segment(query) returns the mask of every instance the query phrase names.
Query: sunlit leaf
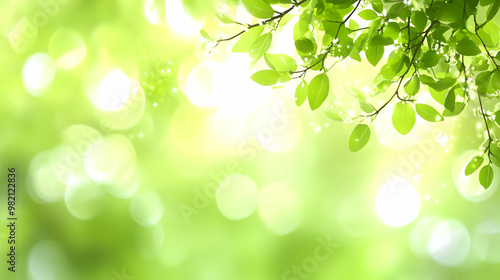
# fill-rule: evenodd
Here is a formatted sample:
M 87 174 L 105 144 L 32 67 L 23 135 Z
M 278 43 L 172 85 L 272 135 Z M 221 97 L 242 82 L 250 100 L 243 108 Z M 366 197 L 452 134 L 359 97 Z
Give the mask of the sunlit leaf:
M 489 21 L 493 19 L 497 13 L 500 7 L 500 1 L 496 0 L 488 9 L 487 14 L 487 20 Z
M 367 60 L 375 67 L 382 58 L 384 53 L 384 47 L 382 46 L 375 46 L 369 45 L 365 52 Z
M 414 75 L 408 80 L 404 86 L 404 89 L 406 93 L 410 96 L 413 96 L 419 92 L 420 88 L 420 80 L 418 76 L 416 75 Z
M 442 115 L 435 109 L 431 106 L 426 104 L 416 104 L 415 108 L 418 115 L 424 119 L 425 120 L 431 122 L 436 122 L 443 121 L 444 119 Z
M 448 91 L 447 95 L 446 95 L 444 104 L 445 108 L 451 112 L 452 112 L 455 110 L 456 98 L 455 92 L 452 88 L 452 90 Z
M 236 22 L 227 16 L 221 13 L 216 13 L 216 16 L 222 23 L 229 24 L 233 23 Z
M 249 30 L 240 36 L 240 37 L 236 44 L 232 47 L 232 52 L 243 53 L 249 52 L 252 45 L 260 36 L 264 30 L 264 26 L 259 26 Z
M 265 60 L 268 66 L 272 69 L 278 71 L 295 72 L 297 69 L 297 64 L 295 60 L 291 57 L 285 54 L 265 54 Z
M 251 76 L 251 79 L 261 85 L 268 86 L 274 85 L 278 82 L 281 77 L 281 76 L 277 71 L 271 70 L 262 70 L 255 73 Z
M 295 91 L 295 101 L 297 106 L 301 106 L 305 101 L 307 97 L 308 89 L 308 85 L 306 81 L 304 80 L 302 80 L 297 86 L 296 90 Z
M 200 32 L 201 36 L 210 41 L 212 41 L 212 38 L 210 36 L 205 30 L 201 29 Z
M 362 19 L 369 21 L 374 19 L 378 17 L 377 13 L 375 11 L 368 9 L 367 9 L 360 12 L 359 15 Z
M 395 105 L 392 117 L 392 121 L 395 128 L 400 134 L 405 135 L 409 133 L 412 129 L 415 123 L 416 119 L 415 111 L 414 110 L 410 103 L 403 102 L 399 102 Z
M 362 149 L 368 142 L 370 138 L 371 134 L 371 132 L 368 126 L 369 125 L 362 124 L 358 124 L 354 129 L 350 136 L 349 141 L 349 150 L 352 152 L 356 152 Z
M 247 11 L 256 18 L 265 19 L 269 18 L 273 16 L 275 12 L 274 11 L 270 4 L 262 0 L 242 0 L 244 6 Z
M 327 117 L 335 121 L 342 122 L 344 122 L 344 119 L 338 114 L 331 109 L 330 109 L 326 111 L 325 114 Z
M 465 37 L 459 41 L 456 49 L 459 54 L 461 54 L 465 56 L 473 56 L 477 55 L 481 53 L 481 51 L 477 45 L 472 40 L 467 37 Z
M 314 77 L 310 82 L 308 88 L 308 96 L 309 104 L 312 111 L 320 107 L 325 100 L 329 93 L 329 79 L 325 72 Z
M 377 110 L 371 104 L 366 101 L 362 100 L 359 100 L 359 104 L 362 111 L 369 114 L 375 111 Z
M 249 52 L 249 55 L 252 59 L 251 67 L 252 66 L 261 58 L 262 58 L 269 48 L 271 44 L 272 40 L 272 33 L 269 32 L 260 36 L 252 45 Z
M 306 38 L 302 38 L 295 41 L 295 45 L 298 51 L 302 52 L 303 53 L 312 53 L 314 50 L 314 45 L 312 41 Z
M 485 159 L 481 156 L 475 156 L 470 160 L 465 169 L 465 175 L 468 176 L 475 172 L 482 164 L 484 160 Z
M 415 11 L 412 16 L 411 19 L 411 21 L 418 31 L 422 32 L 424 31 L 427 24 L 427 15 L 422 11 Z
M 494 176 L 494 172 L 493 168 L 489 165 L 485 165 L 485 166 L 481 168 L 481 170 L 479 174 L 479 180 L 481 185 L 486 189 L 490 186 L 493 180 Z

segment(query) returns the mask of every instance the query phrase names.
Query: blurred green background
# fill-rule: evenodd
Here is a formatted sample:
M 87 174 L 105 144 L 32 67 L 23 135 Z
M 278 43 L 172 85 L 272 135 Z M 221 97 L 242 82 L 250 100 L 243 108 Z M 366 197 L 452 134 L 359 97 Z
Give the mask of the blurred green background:
M 1 279 L 55 280 L 60 279 L 195 279 L 199 280 L 254 279 L 500 279 L 500 220 L 499 169 L 492 186 L 485 192 L 475 176 L 465 177 L 462 169 L 483 140 L 484 127 L 471 108 L 459 116 L 434 125 L 419 119 L 411 134 L 401 137 L 392 126 L 389 108 L 373 124 L 375 134 L 366 148 L 355 155 L 347 150 L 347 141 L 354 124 L 333 122 L 324 115 L 324 108 L 341 108 L 347 121 L 359 113 L 355 100 L 342 90 L 351 86 L 368 91 L 376 71 L 366 62 L 345 61 L 330 72 L 332 92 L 324 107 L 312 113 L 306 106 L 296 108 L 293 85 L 272 89 L 255 84 L 248 77 L 264 63 L 249 69 L 246 55 L 229 53 L 233 42 L 222 44 L 212 53 L 198 32 L 202 27 L 215 37 L 236 33 L 238 27 L 220 26 L 214 15 L 217 10 L 241 19 L 252 19 L 241 9 L 222 1 L 188 0 L 101 1 L 93 0 L 49 0 L 41 1 L 1 0 L 0 5 L 0 121 L 1 219 L 7 225 L 7 168 L 16 167 L 17 184 L 16 273 L 7 271 L 8 228 L 4 225 L 0 229 Z M 275 41 L 271 51 L 293 53 L 294 47 L 289 38 L 292 24 L 287 25 Z M 428 92 L 420 98 L 433 102 Z

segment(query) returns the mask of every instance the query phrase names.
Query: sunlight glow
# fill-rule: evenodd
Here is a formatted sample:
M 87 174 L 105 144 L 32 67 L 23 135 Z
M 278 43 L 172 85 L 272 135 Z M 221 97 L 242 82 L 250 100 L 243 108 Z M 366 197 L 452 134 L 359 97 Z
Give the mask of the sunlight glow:
M 180 34 L 184 34 L 191 35 L 198 34 L 202 26 L 202 24 L 192 19 L 185 11 L 182 6 L 182 2 L 177 0 L 166 0 L 166 20 L 168 25 L 175 31 Z
M 418 215 L 420 208 L 420 197 L 413 185 L 406 181 L 401 179 L 394 179 L 384 184 L 378 191 L 375 200 L 375 206 L 378 217 L 387 225 L 395 227 L 400 227 L 408 224 L 415 220 Z
M 56 72 L 56 65 L 50 56 L 44 53 L 38 53 L 31 56 L 26 62 L 23 68 L 22 77 L 24 86 L 27 91 L 34 96 L 40 96 L 44 94 L 52 83 Z
M 125 73 L 119 68 L 115 68 L 106 74 L 106 75 L 101 81 L 98 88 L 97 95 L 97 101 L 94 105 L 98 108 L 105 111 L 111 111 L 116 110 L 125 105 L 127 101 L 130 94 L 131 82 Z

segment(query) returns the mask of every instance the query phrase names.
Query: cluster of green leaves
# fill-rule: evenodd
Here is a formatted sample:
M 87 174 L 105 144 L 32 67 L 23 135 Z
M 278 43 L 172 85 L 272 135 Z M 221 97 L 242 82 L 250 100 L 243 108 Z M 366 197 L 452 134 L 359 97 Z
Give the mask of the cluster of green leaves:
M 327 73 L 339 61 L 349 58 L 360 62 L 364 58 L 374 66 L 384 62 L 374 80 L 373 92 L 366 94 L 353 88 L 350 93 L 358 99 L 360 108 L 366 114 L 358 116 L 361 120 L 349 138 L 349 149 L 354 152 L 361 150 L 369 141 L 371 133 L 366 121 L 373 122 L 380 112 L 392 102 L 396 102 L 392 114 L 393 127 L 401 134 L 406 135 L 414 128 L 417 115 L 428 122 L 438 122 L 461 113 L 467 105 L 479 106 L 479 113 L 486 126 L 487 138 L 483 154 L 473 158 L 467 166 L 465 174 L 470 175 L 482 166 L 480 173 L 480 183 L 486 188 L 490 186 L 493 179 L 492 163 L 500 167 L 500 148 L 498 139 L 490 129 L 495 125 L 500 126 L 500 110 L 491 115 L 485 106 L 498 104 L 500 84 L 500 27 L 493 21 L 500 7 L 500 0 L 415 0 L 411 1 L 389 0 L 242 0 L 242 4 L 250 14 L 261 21 L 254 24 L 242 24 L 225 15 L 217 14 L 217 18 L 224 24 L 237 24 L 242 26 L 242 31 L 229 38 L 211 39 L 207 32 L 201 31 L 204 37 L 217 43 L 237 39 L 231 51 L 248 53 L 252 60 L 251 67 L 263 57 L 269 69 L 261 70 L 252 75 L 251 79 L 264 86 L 280 85 L 294 79 L 300 79 L 295 92 L 296 105 L 301 106 L 307 99 L 311 110 L 316 110 L 324 103 L 330 92 L 330 83 Z M 296 54 L 268 54 L 274 34 L 294 17 L 299 17 L 293 28 L 293 38 Z M 440 105 L 437 107 L 417 102 L 419 94 L 425 85 L 432 97 Z M 379 109 L 369 103 L 370 99 L 391 89 L 391 93 Z M 345 121 L 337 112 L 328 109 L 326 115 L 335 121 Z M 306 80 L 307 73 L 311 73 L 315 76 Z M 300 57 L 299 63 L 291 56 Z M 386 60 L 381 60 L 389 50 Z

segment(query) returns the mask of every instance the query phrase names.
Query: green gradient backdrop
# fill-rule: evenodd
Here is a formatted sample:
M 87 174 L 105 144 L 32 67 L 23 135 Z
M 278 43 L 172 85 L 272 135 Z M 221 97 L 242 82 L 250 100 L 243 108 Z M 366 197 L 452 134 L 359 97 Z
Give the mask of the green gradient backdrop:
M 209 55 L 203 48 L 198 29 L 232 34 L 231 28 L 219 26 L 214 16 L 215 10 L 246 16 L 219 1 L 96 1 L 25 1 L 3 0 L 0 4 L 0 143 L 1 197 L 0 220 L 6 224 L 7 167 L 16 167 L 17 184 L 16 273 L 7 272 L 7 226 L 0 226 L 1 279 L 65 280 L 70 279 L 195 279 L 199 280 L 344 279 L 500 279 L 500 212 L 498 182 L 484 193 L 474 178 L 469 180 L 458 175 L 475 148 L 482 142 L 480 120 L 469 111 L 437 125 L 420 121 L 408 136 L 399 136 L 390 123 L 390 116 L 380 116 L 373 131 L 377 132 L 363 152 L 349 153 L 347 143 L 352 124 L 334 123 L 321 112 L 295 107 L 292 86 L 271 90 L 252 84 L 245 56 L 229 54 L 231 43 Z M 357 110 L 353 99 L 342 93 L 342 86 L 368 87 L 376 72 L 369 64 L 349 61 L 331 71 L 332 91 L 326 106 L 344 107 L 346 119 Z M 418 194 L 393 191 L 383 199 L 387 205 L 374 206 L 378 190 L 393 179 L 405 179 Z M 123 100 L 116 96 L 106 97 L 107 91 L 120 93 L 123 85 L 132 94 Z M 287 49 L 286 39 L 279 39 L 275 49 Z M 210 194 L 221 184 L 217 199 Z M 391 221 L 407 225 L 392 228 Z M 125 103 L 120 111 L 109 110 Z M 388 209 L 386 216 L 380 217 L 382 209 Z M 418 209 L 410 205 L 416 199 Z

